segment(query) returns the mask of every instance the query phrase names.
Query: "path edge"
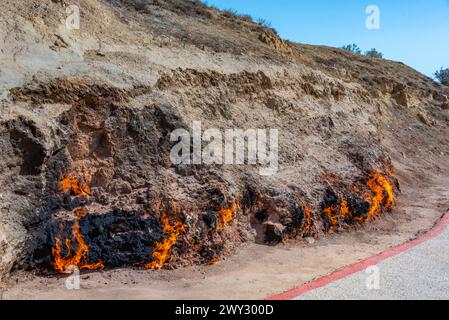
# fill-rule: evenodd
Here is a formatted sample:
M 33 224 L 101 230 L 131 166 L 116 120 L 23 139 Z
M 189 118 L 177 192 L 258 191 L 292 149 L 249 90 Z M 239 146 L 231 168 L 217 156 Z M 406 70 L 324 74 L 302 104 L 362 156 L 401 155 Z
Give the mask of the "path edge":
M 397 255 L 436 237 L 442 233 L 449 224 L 449 210 L 434 226 L 434 227 L 423 235 L 417 238 L 400 245 L 388 249 L 376 255 L 358 262 L 349 266 L 345 267 L 330 274 L 316 279 L 308 283 L 299 286 L 287 291 L 266 298 L 265 300 L 290 300 L 298 297 L 309 291 L 322 287 L 332 282 L 339 280 L 357 272 L 364 270 L 370 266 L 375 265 L 389 258 Z

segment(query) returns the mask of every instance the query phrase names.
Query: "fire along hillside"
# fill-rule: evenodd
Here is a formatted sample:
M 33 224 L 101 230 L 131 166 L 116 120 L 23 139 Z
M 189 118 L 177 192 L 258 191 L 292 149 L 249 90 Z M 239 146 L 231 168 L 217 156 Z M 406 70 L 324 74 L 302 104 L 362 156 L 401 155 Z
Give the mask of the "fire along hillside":
M 85 270 L 102 270 L 115 268 L 168 269 L 219 262 L 224 256 L 234 254 L 244 242 L 254 242 L 269 245 L 315 238 L 338 232 L 351 233 L 389 215 L 394 218 L 396 202 L 401 198 L 401 180 L 394 164 L 409 165 L 408 178 L 413 181 L 414 165 L 424 163 L 432 171 L 449 152 L 449 90 L 401 63 L 353 54 L 334 48 L 303 45 L 283 40 L 274 31 L 243 16 L 216 10 L 196 1 L 79 0 L 79 28 L 68 28 L 66 22 L 74 12 L 67 1 L 3 0 L 0 5 L 0 36 L 3 40 L 0 55 L 0 199 L 0 276 L 5 277 L 17 270 L 53 275 L 66 272 L 73 266 Z M 251 152 L 246 146 L 243 162 L 236 146 L 253 142 L 247 137 L 231 140 L 232 163 L 171 161 L 172 150 L 187 134 L 172 141 L 173 132 L 188 132 L 187 149 L 195 150 L 192 127 L 195 122 L 201 122 L 200 153 L 214 141 L 206 133 L 226 135 L 227 129 L 266 133 L 266 154 L 277 148 L 276 170 L 266 175 L 260 173 L 265 163 L 248 159 Z M 269 132 L 278 132 L 278 138 L 270 140 Z

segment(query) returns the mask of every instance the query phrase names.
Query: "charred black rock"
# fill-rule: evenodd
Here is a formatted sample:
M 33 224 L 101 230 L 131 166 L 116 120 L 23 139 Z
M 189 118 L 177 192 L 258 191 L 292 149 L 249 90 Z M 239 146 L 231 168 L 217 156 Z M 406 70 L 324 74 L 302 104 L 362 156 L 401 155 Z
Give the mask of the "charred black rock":
M 210 199 L 209 206 L 210 204 L 210 209 L 213 210 L 218 211 L 225 205 L 226 197 L 222 190 L 218 188 L 212 188 L 208 193 Z
M 215 229 L 217 221 L 217 215 L 211 212 L 209 212 L 203 216 L 203 220 L 207 225 L 209 228 L 214 229 Z
M 304 210 L 302 207 L 295 206 L 292 212 L 292 222 L 290 228 L 293 230 L 297 230 L 301 227 L 304 222 L 305 215 Z
M 254 206 L 257 200 L 258 195 L 256 191 L 251 187 L 247 187 L 243 197 L 243 203 L 244 207 L 249 209 L 250 208 Z
M 134 211 L 115 210 L 109 213 L 98 215 L 86 215 L 79 220 L 80 231 L 84 242 L 89 248 L 86 263 L 95 263 L 102 260 L 106 268 L 129 266 L 152 261 L 152 249 L 155 243 L 160 241 L 165 237 L 158 219 L 154 216 L 144 217 L 139 213 Z M 38 232 L 31 245 L 31 253 L 24 268 L 29 269 L 52 270 L 52 250 L 55 246 L 57 236 L 62 240 L 61 256 L 65 256 L 69 253 L 65 243 L 65 239 L 71 239 L 74 249 L 77 249 L 77 243 L 74 238 L 72 231 L 76 221 L 59 221 L 50 222 Z
M 370 209 L 370 204 L 365 200 L 354 194 L 351 193 L 347 195 L 347 199 L 348 207 L 349 211 L 352 212 L 353 218 L 358 218 L 363 217 L 367 215 Z
M 327 188 L 324 194 L 323 200 L 321 204 L 321 208 L 323 209 L 331 207 L 335 207 L 335 206 L 339 205 L 340 200 L 339 197 L 335 191 L 331 188 Z
M 105 266 L 114 268 L 144 262 L 150 261 L 154 243 L 161 241 L 163 238 L 163 232 L 159 222 L 154 216 L 143 218 L 138 212 L 129 212 L 121 210 L 116 210 L 111 213 L 104 215 L 88 215 L 80 220 L 81 231 L 85 236 L 85 243 L 90 246 L 88 257 L 90 262 L 95 262 L 100 260 L 104 261 Z M 146 261 L 141 260 L 146 258 Z

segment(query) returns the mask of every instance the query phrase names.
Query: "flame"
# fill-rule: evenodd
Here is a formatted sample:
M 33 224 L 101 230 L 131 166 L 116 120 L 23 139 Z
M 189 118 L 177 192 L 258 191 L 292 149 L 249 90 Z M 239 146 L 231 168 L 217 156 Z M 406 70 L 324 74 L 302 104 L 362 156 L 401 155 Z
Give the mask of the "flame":
M 310 208 L 306 206 L 304 209 L 304 222 L 301 227 L 303 233 L 306 233 L 310 231 L 311 223 L 311 210 Z
M 354 218 L 348 207 L 347 202 L 347 201 L 343 196 L 340 201 L 340 206 L 338 209 L 337 206 L 333 206 L 323 209 L 323 214 L 331 225 L 337 225 L 339 221 L 338 222 L 338 218 L 343 219 L 348 216 L 352 219 L 358 220 L 357 219 L 359 218 Z
M 349 209 L 347 205 L 347 202 L 345 198 L 344 197 L 341 201 L 339 216 L 341 218 L 345 218 L 343 217 L 350 216 L 352 219 L 352 214 L 351 214 Z
M 87 269 L 91 270 L 100 269 L 104 269 L 104 264 L 102 261 L 92 264 L 88 264 L 86 260 L 89 247 L 84 243 L 83 236 L 80 230 L 80 219 L 88 213 L 83 209 L 77 208 L 75 212 L 77 216 L 77 220 L 72 228 L 72 238 L 76 243 L 76 247 L 69 238 L 65 239 L 64 243 L 68 251 L 67 256 L 63 257 L 61 253 L 62 249 L 62 238 L 60 234 L 55 238 L 55 247 L 52 248 L 52 254 L 54 258 L 53 266 L 56 271 L 64 274 L 70 266 L 75 266 L 81 269 Z M 60 229 L 64 228 L 61 224 Z
M 167 236 L 164 240 L 155 244 L 154 249 L 152 255 L 153 261 L 144 265 L 145 268 L 151 269 L 160 270 L 168 259 L 170 257 L 171 249 L 176 242 L 181 233 L 186 233 L 185 226 L 180 222 L 176 220 L 172 226 L 167 216 L 164 212 L 162 215 L 163 231 Z
M 333 225 L 339 224 L 335 213 L 337 210 L 335 206 L 332 206 L 324 209 L 323 208 L 323 213 L 326 218 L 330 224 L 331 223 Z
M 379 212 L 383 204 L 385 209 L 391 208 L 395 203 L 393 187 L 391 183 L 381 174 L 378 172 L 371 173 L 371 177 L 367 184 L 373 194 L 374 195 L 365 199 L 365 200 L 370 203 L 370 209 L 366 218 L 366 222 L 372 220 L 375 215 Z M 387 195 L 386 199 L 384 191 L 385 191 Z
M 226 208 L 224 207 L 220 209 L 218 219 L 217 228 L 220 229 L 224 228 L 225 225 L 233 221 L 234 219 L 234 215 L 237 210 L 237 206 L 235 202 L 234 202 L 230 208 Z
M 354 215 L 349 209 L 347 201 L 344 197 L 340 197 L 340 205 L 338 209 L 335 205 L 322 210 L 324 216 L 331 225 L 338 225 L 338 218 L 342 219 L 346 217 L 359 222 L 370 222 L 382 209 L 389 209 L 395 205 L 394 189 L 393 186 L 387 178 L 379 172 L 375 171 L 370 176 L 370 178 L 366 184 L 371 193 L 363 198 L 369 203 L 370 207 L 366 217 L 359 217 L 359 215 Z M 355 185 L 351 187 L 353 191 L 360 194 L 360 187 Z
M 65 193 L 69 193 L 72 192 L 76 195 L 83 196 L 91 196 L 92 194 L 91 190 L 89 186 L 89 185 L 84 182 L 80 182 L 80 179 L 72 176 L 73 175 L 67 175 L 60 183 L 60 190 Z M 83 174 L 86 178 L 89 174 Z
M 218 264 L 220 260 L 219 259 L 218 257 L 213 257 L 213 258 L 207 261 L 207 265 L 211 266 L 214 265 Z

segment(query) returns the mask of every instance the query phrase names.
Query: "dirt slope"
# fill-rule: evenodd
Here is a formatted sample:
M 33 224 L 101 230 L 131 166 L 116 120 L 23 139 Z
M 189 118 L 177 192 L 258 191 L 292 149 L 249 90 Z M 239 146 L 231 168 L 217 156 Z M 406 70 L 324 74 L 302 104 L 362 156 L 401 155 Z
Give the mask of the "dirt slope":
M 4 1 L 0 4 L 0 143 L 2 147 L 0 166 L 0 276 L 19 269 L 55 273 L 55 255 L 71 257 L 61 261 L 88 268 L 142 267 L 169 268 L 214 263 L 246 242 L 271 244 L 306 238 L 319 238 L 329 233 L 352 231 L 390 211 L 393 206 L 388 190 L 400 198 L 401 179 L 411 186 L 417 174 L 439 174 L 449 153 L 449 90 L 401 63 L 358 56 L 333 48 L 308 46 L 283 41 L 271 31 L 245 18 L 186 1 L 110 1 L 80 0 L 81 30 L 69 30 L 64 26 L 66 1 Z M 203 128 L 279 129 L 279 170 L 272 176 L 260 176 L 260 165 L 174 165 L 170 160 L 170 133 L 179 128 L 190 129 L 194 121 L 201 121 Z M 75 249 L 70 252 L 64 239 L 73 241 Z M 398 178 L 393 167 L 401 168 Z M 80 252 L 83 243 L 89 248 Z

